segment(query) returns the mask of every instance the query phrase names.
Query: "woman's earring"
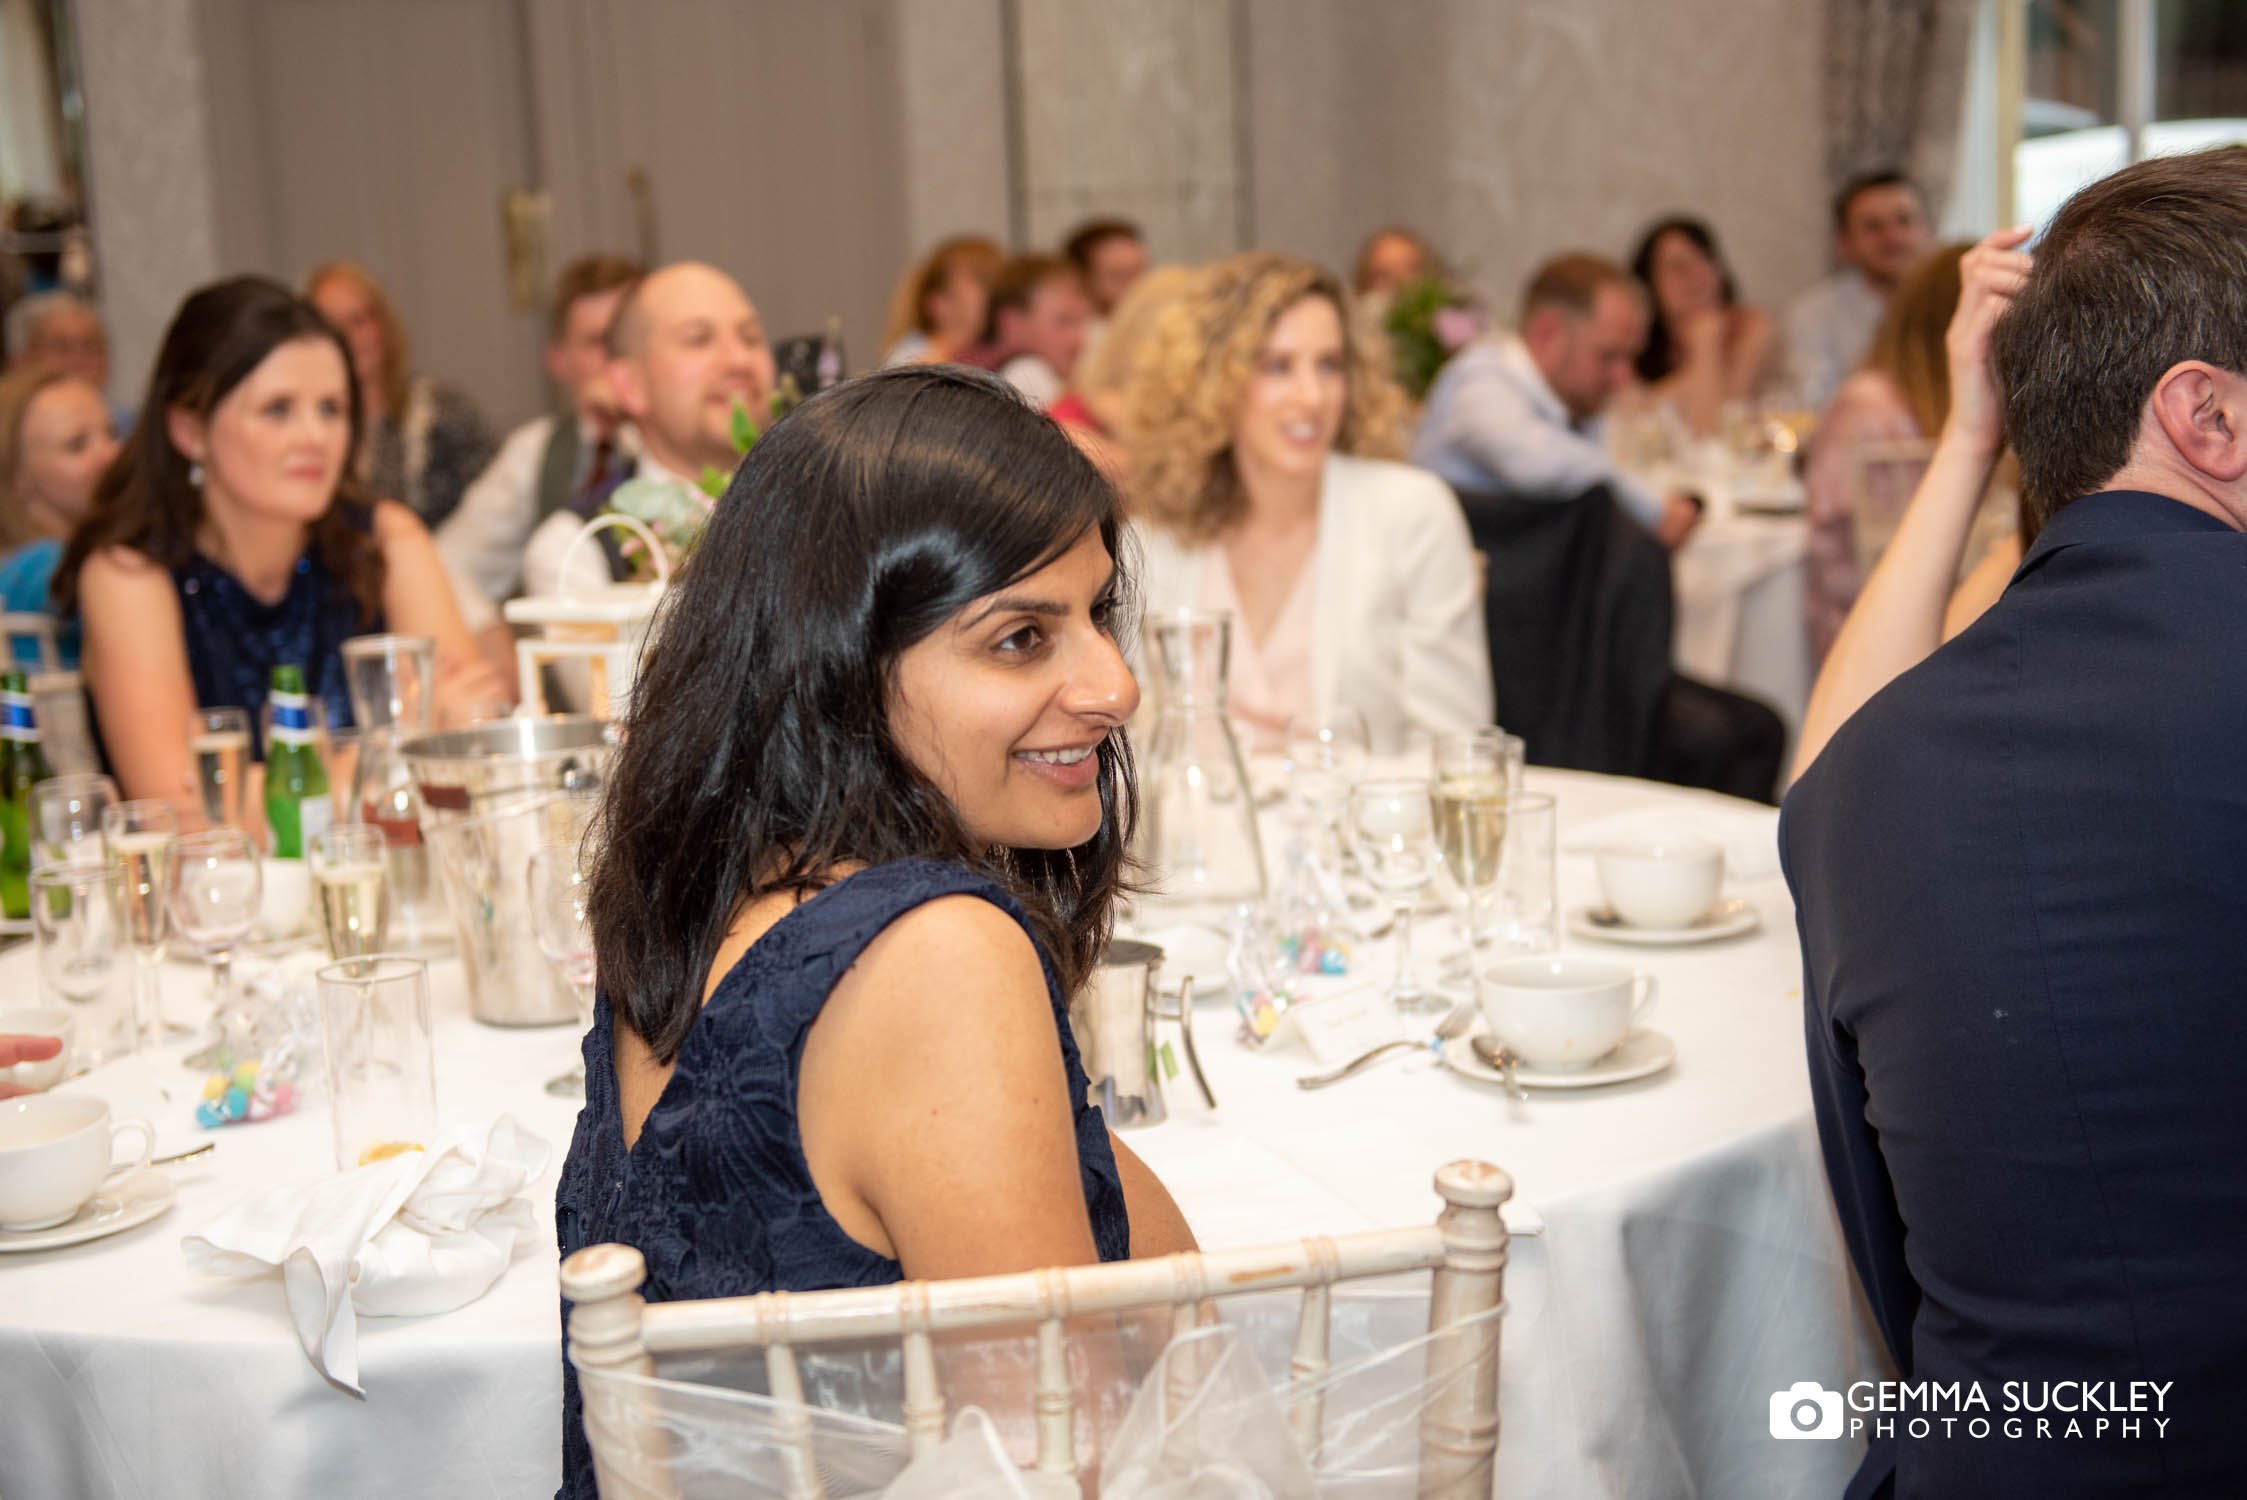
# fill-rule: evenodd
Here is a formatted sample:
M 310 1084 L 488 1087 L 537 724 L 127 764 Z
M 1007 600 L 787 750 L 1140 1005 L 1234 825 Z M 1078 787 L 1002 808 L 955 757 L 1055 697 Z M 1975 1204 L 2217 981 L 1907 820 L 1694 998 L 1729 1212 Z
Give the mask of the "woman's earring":
M 190 461 L 188 473 L 188 479 L 191 487 L 199 489 L 204 485 L 204 470 L 199 461 Z

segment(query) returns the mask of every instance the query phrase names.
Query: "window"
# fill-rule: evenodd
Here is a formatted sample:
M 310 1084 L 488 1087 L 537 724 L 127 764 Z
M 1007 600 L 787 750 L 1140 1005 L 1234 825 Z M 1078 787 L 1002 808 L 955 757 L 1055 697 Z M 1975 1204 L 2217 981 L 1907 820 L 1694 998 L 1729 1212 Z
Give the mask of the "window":
M 2247 142 L 2247 7 L 2230 0 L 1997 0 L 1999 15 L 2000 128 L 1999 199 L 2009 222 L 2043 222 L 2080 186 L 2132 161 L 2227 142 Z

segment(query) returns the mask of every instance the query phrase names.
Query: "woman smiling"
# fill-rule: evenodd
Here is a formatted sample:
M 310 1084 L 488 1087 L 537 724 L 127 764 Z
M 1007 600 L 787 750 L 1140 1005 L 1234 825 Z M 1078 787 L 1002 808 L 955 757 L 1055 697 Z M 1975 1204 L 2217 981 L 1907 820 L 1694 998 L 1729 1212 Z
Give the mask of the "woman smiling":
M 1112 491 L 1058 429 L 991 378 L 953 366 L 885 371 L 817 395 L 773 427 L 744 460 L 669 601 L 634 692 L 635 709 L 603 809 L 590 901 L 601 997 L 585 1047 L 586 1099 L 556 1200 L 561 1253 L 613 1239 L 643 1251 L 653 1300 L 823 1288 L 1013 1271 L 1188 1249 L 1192 1239 L 1160 1184 L 1109 1134 L 1087 1091 L 1064 1007 L 1104 950 L 1130 830 L 1134 780 L 1121 728 L 1139 699 L 1115 637 L 1129 594 Z M 566 1377 L 565 1494 L 594 1493 L 573 1377 Z
M 1289 257 L 1253 251 L 1206 267 L 1195 290 L 1163 314 L 1132 388 L 1127 436 L 1134 517 L 1145 529 L 1147 607 L 1222 610 L 1233 615 L 1231 708 L 1261 747 L 1276 748 L 1289 716 L 1348 707 L 1364 714 L 1377 752 L 1400 751 L 1409 732 L 1476 728 L 1492 721 L 1492 688 L 1473 545 L 1457 500 L 1440 479 L 1393 461 L 1404 403 L 1380 356 L 1353 336 L 1344 293 L 1331 274 Z

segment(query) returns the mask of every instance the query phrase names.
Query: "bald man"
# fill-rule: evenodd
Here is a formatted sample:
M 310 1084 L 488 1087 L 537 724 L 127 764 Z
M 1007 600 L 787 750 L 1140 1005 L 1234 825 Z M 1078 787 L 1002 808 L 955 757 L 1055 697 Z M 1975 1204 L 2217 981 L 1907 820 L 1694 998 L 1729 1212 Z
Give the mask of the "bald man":
M 679 262 L 656 269 L 627 290 L 609 325 L 606 377 L 614 401 L 637 435 L 639 451 L 630 477 L 692 486 L 705 468 L 729 474 L 738 459 L 732 441 L 732 413 L 738 404 L 762 425 L 776 378 L 773 355 L 754 305 L 733 278 L 703 262 Z M 523 558 L 526 593 L 554 594 L 562 591 L 561 559 L 585 519 L 601 510 L 614 486 L 587 493 L 539 525 Z M 600 555 L 587 548 L 572 562 L 569 583 L 578 590 L 607 583 Z

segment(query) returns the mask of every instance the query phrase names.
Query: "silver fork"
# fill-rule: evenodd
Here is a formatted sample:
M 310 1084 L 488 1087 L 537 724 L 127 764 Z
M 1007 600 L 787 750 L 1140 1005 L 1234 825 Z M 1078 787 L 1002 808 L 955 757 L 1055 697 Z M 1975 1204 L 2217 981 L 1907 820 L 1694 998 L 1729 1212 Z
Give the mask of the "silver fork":
M 1471 1029 L 1479 1012 L 1476 1002 L 1472 998 L 1459 1002 L 1441 1019 L 1431 1037 L 1424 1039 L 1400 1039 L 1387 1042 L 1362 1053 L 1336 1068 L 1326 1072 L 1299 1076 L 1296 1080 L 1298 1087 L 1308 1090 L 1321 1089 L 1349 1078 L 1383 1057 L 1397 1051 L 1422 1049 L 1440 1051 L 1442 1043 L 1465 1034 Z

